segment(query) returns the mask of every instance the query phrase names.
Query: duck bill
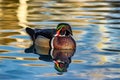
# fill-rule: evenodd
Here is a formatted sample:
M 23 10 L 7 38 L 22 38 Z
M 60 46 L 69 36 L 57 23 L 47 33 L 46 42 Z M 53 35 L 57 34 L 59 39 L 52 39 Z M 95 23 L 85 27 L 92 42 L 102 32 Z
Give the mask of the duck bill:
M 56 33 L 56 36 L 59 36 L 60 35 L 60 31 L 59 29 Z

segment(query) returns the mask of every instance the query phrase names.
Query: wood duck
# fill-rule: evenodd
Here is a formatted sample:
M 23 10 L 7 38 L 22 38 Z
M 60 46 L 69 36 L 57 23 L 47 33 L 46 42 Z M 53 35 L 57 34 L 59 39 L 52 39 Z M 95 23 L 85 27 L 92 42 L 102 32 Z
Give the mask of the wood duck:
M 26 32 L 28 33 L 33 41 L 33 45 L 34 44 L 38 46 L 49 48 L 56 49 L 74 49 L 76 48 L 76 44 L 74 39 L 72 37 L 73 34 L 72 33 L 71 26 L 69 24 L 65 23 L 62 23 L 58 24 L 58 25 L 56 29 L 32 29 L 28 27 L 26 28 Z

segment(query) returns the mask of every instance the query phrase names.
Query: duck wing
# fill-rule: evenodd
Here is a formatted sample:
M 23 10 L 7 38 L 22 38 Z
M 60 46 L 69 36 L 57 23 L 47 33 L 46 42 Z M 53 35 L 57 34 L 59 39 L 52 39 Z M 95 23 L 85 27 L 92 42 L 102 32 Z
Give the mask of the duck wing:
M 27 26 L 26 31 L 33 41 L 39 36 L 41 36 L 45 37 L 49 39 L 53 39 L 52 38 L 56 33 L 56 29 L 33 29 L 28 27 Z
M 35 39 L 40 35 L 45 37 L 49 39 L 53 39 L 52 38 L 56 33 L 56 29 L 35 29 Z

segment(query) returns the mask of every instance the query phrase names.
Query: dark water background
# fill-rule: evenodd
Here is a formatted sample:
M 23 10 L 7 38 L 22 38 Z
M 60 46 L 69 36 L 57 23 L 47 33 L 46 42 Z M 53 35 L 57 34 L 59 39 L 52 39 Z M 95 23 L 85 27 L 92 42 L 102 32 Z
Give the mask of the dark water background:
M 48 80 L 62 80 L 60 79 L 67 80 L 120 80 L 120 0 L 0 0 L 0 80 L 43 80 L 41 79 Z M 58 23 L 61 23 L 59 22 L 64 22 L 69 23 L 72 27 L 73 32 L 75 40 L 76 40 L 77 46 L 76 52 L 74 54 L 71 58 L 71 62 L 68 67 L 67 72 L 61 74 L 57 71 L 54 68 L 54 63 L 51 61 L 44 61 L 39 59 L 40 56 L 36 54 L 32 53 L 25 53 L 24 50 L 30 46 L 32 42 L 31 41 L 29 37 L 26 33 L 24 29 L 29 26 L 29 27 L 34 28 L 55 28 Z

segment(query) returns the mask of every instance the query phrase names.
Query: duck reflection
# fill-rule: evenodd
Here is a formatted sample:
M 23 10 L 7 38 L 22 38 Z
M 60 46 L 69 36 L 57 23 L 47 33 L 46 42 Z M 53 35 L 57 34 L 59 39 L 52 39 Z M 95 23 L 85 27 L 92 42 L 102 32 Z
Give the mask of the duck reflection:
M 39 55 L 39 59 L 45 61 L 50 62 L 54 62 L 54 68 L 59 72 L 67 72 L 67 67 L 68 69 L 70 62 L 71 64 L 71 58 L 74 54 L 75 50 L 59 50 L 55 49 L 45 48 L 35 45 L 34 45 L 30 46 L 30 47 L 25 49 L 25 53 L 31 53 L 38 54 Z
M 56 64 L 54 66 L 57 71 L 62 72 L 67 72 L 67 67 L 68 69 L 70 62 L 71 64 L 71 57 L 73 56 L 74 52 L 73 50 L 51 50 L 51 54 L 52 58 L 54 61 L 52 61 Z

